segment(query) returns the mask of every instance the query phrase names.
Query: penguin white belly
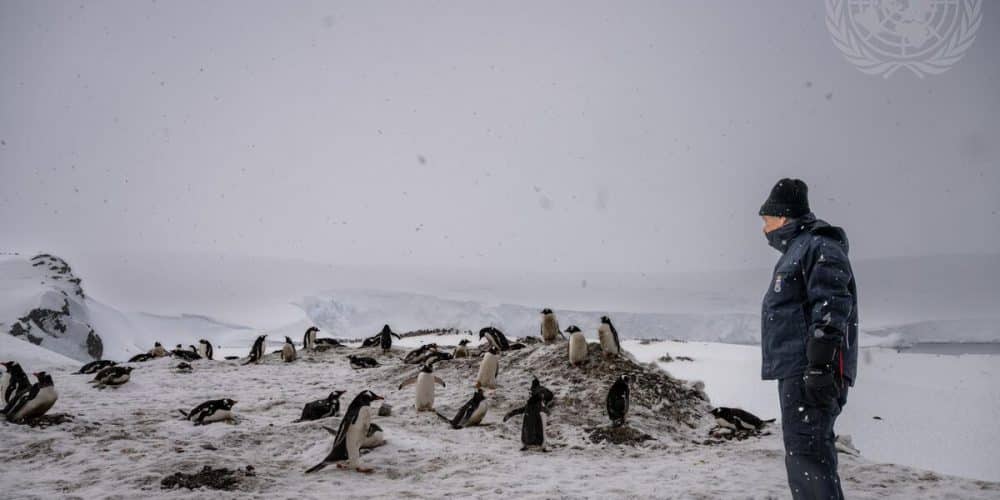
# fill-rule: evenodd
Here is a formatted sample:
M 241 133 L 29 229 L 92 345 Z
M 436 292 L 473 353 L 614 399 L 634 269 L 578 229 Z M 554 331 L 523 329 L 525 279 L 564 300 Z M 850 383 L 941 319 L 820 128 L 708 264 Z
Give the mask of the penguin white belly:
M 107 380 L 103 382 L 106 385 L 120 385 L 125 383 L 130 380 L 130 374 L 125 374 L 120 376 L 114 377 L 109 377 Z
M 607 325 L 602 324 L 598 329 L 599 340 L 603 351 L 608 354 L 618 354 L 618 348 L 614 340 L 613 334 Z
M 204 344 L 199 344 L 198 348 L 197 346 L 197 351 L 199 355 L 200 356 L 204 359 L 208 359 L 207 349 Z
M 468 350 L 466 346 L 459 346 L 455 348 L 453 355 L 454 358 L 464 358 L 469 356 Z
M 488 352 L 484 357 L 480 365 L 477 380 L 477 385 L 480 387 L 490 388 L 492 389 L 496 387 L 495 377 L 498 364 L 498 360 L 496 355 Z
M 7 401 L 5 395 L 10 382 L 10 375 L 8 372 L 4 372 L 2 376 L 0 376 L 0 402 L 6 405 Z
M 465 425 L 468 426 L 473 426 L 478 425 L 481 423 L 487 412 L 488 406 L 486 402 L 483 400 L 469 418 L 468 421 Z
M 374 448 L 378 447 L 385 444 L 384 436 L 382 431 L 378 431 L 366 436 L 361 448 L 367 449 Z
M 582 332 L 576 332 L 571 335 L 569 343 L 569 362 L 574 365 L 584 361 L 587 357 L 587 342 Z
M 296 357 L 295 349 L 291 345 L 286 344 L 282 350 L 282 359 L 285 361 L 294 361 Z
M 545 342 L 552 342 L 559 336 L 559 329 L 558 322 L 553 318 L 547 317 L 543 319 L 542 328 L 542 337 Z
M 221 409 L 216 411 L 210 415 L 206 416 L 202 421 L 204 423 L 210 423 L 228 420 L 232 419 L 232 412 L 228 410 Z
M 35 398 L 25 404 L 14 416 L 15 420 L 21 420 L 29 418 L 35 418 L 44 415 L 55 403 L 58 397 L 56 392 L 52 386 L 41 388 Z
M 434 400 L 434 375 L 428 373 L 422 372 L 417 376 L 416 389 L 416 411 L 426 411 L 433 410 Z
M 346 445 L 348 456 L 348 462 L 350 466 L 359 467 L 360 452 L 360 448 L 366 439 L 368 430 L 371 420 L 370 407 L 364 406 L 360 408 L 356 421 L 352 424 L 348 426 L 346 438 Z

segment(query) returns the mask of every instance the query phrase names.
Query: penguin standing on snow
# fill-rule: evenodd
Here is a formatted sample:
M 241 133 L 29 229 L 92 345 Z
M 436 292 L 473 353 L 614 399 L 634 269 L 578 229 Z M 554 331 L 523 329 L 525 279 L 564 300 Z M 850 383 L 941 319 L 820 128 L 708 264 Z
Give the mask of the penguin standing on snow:
M 213 400 L 204 402 L 198 405 L 189 412 L 182 410 L 178 410 L 187 420 L 193 421 L 195 425 L 203 425 L 215 422 L 232 420 L 232 408 L 238 402 L 227 398 L 225 399 Z
M 32 384 L 20 365 L 15 361 L 8 361 L 2 363 L 6 370 L 0 381 L 0 398 L 2 398 L 2 403 L 5 405 L 14 399 L 16 395 L 31 388 Z
M 327 398 L 310 402 L 304 406 L 300 419 L 295 422 L 310 421 L 335 416 L 339 413 L 340 405 L 339 398 L 346 392 L 341 390 L 330 392 Z
M 475 386 L 477 388 L 483 388 L 496 389 L 496 380 L 499 368 L 499 350 L 495 347 L 491 347 L 483 356 L 479 369 Z
M 95 377 L 90 383 L 95 384 L 99 387 L 110 386 L 119 386 L 127 383 L 130 379 L 130 374 L 134 367 L 122 366 L 108 366 L 97 373 Z
M 80 368 L 75 374 L 94 374 L 98 372 L 107 367 L 116 365 L 117 362 L 109 360 L 98 360 L 87 363 Z
M 163 357 L 167 356 L 168 352 L 166 350 L 161 344 L 160 342 L 155 342 L 153 348 L 149 352 L 150 355 L 155 358 Z
M 625 424 L 630 404 L 630 386 L 631 378 L 627 375 L 621 375 L 612 385 L 607 395 L 606 406 L 608 415 L 614 427 L 618 427 Z
M 297 357 L 297 353 L 294 345 L 291 339 L 286 335 L 286 341 L 282 348 L 281 357 L 284 362 L 291 362 L 295 361 Z
M 303 350 L 310 351 L 315 349 L 316 343 L 316 337 L 319 329 L 314 326 L 311 326 L 305 331 L 303 341 Z
M 205 359 L 209 360 L 213 360 L 214 353 L 212 344 L 207 340 L 201 339 L 198 346 L 197 351 L 200 356 Z
M 728 428 L 737 431 L 744 431 L 757 432 L 763 429 L 769 423 L 773 423 L 776 419 L 763 420 L 747 411 L 737 408 L 719 407 L 711 410 L 711 414 L 715 417 L 717 424 L 721 427 Z
M 38 381 L 27 390 L 22 391 L 9 401 L 1 413 L 5 415 L 8 421 L 14 423 L 22 423 L 27 420 L 41 417 L 54 405 L 58 398 L 51 376 L 44 372 L 40 372 L 33 374 Z
M 259 363 L 263 359 L 264 353 L 264 343 L 267 335 L 260 335 L 255 340 L 249 353 L 247 361 L 242 364 L 245 365 L 252 363 Z
M 568 356 L 570 365 L 576 366 L 586 361 L 588 352 L 587 341 L 580 329 L 574 325 L 567 328 L 566 332 L 570 334 L 568 346 Z
M 540 336 L 545 343 L 551 343 L 556 341 L 558 337 L 564 337 L 559 327 L 558 321 L 552 310 L 548 308 L 546 308 L 541 311 L 542 316 L 540 328 Z
M 371 347 L 380 346 L 383 352 L 386 353 L 392 348 L 392 337 L 402 340 L 400 336 L 392 331 L 387 323 L 379 333 L 363 341 L 362 347 Z
M 343 468 L 342 462 L 347 461 L 347 467 L 353 467 L 360 472 L 369 473 L 374 470 L 360 464 L 360 448 L 367 439 L 372 417 L 370 405 L 374 401 L 384 399 L 370 391 L 366 390 L 356 396 L 347 409 L 337 431 L 324 427 L 329 432 L 335 436 L 332 450 L 323 461 L 305 471 L 307 473 L 315 472 L 325 467 L 331 463 L 336 463 L 338 467 Z
M 621 354 L 621 348 L 618 334 L 614 326 L 608 316 L 602 316 L 601 320 L 601 324 L 598 329 L 598 335 L 601 347 L 606 356 Z
M 439 417 L 449 423 L 453 429 L 460 429 L 472 426 L 479 425 L 487 413 L 488 408 L 483 391 L 477 388 L 471 399 L 464 404 L 458 411 L 454 417 L 450 420 L 445 416 L 438 412 L 436 412 Z
M 486 327 L 480 330 L 479 335 L 480 339 L 486 338 L 490 345 L 500 351 L 505 351 L 510 349 L 510 343 L 504 334 L 499 329 L 492 327 Z
M 452 353 L 454 358 L 465 358 L 469 357 L 469 350 L 467 346 L 469 343 L 469 339 L 462 339 Z
M 544 447 L 544 425 L 541 412 L 549 413 L 549 409 L 544 405 L 542 396 L 539 394 L 533 394 L 524 407 L 515 409 L 506 414 L 503 419 L 504 422 L 516 415 L 523 414 L 522 430 L 521 437 L 523 446 L 521 451 L 525 451 L 531 448 L 539 448 L 543 451 L 546 451 Z
M 373 368 L 379 366 L 378 362 L 373 358 L 354 355 L 349 355 L 348 358 L 350 364 L 352 368 L 359 369 Z
M 409 385 L 416 384 L 415 406 L 417 411 L 434 411 L 434 385 L 438 384 L 446 388 L 445 382 L 433 374 L 433 368 L 432 364 L 425 364 L 417 375 L 406 380 L 399 385 L 398 389 L 400 390 Z

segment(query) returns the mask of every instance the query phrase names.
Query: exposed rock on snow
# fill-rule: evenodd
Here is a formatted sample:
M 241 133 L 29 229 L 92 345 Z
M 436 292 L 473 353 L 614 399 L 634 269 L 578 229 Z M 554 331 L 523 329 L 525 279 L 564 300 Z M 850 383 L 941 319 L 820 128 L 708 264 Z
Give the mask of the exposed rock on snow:
M 255 476 L 254 468 L 251 464 L 242 469 L 231 470 L 224 468 L 214 469 L 210 466 L 206 466 L 197 473 L 189 474 L 178 472 L 161 480 L 161 488 L 165 489 L 182 488 L 192 489 L 205 488 L 230 491 L 237 489 L 245 478 Z

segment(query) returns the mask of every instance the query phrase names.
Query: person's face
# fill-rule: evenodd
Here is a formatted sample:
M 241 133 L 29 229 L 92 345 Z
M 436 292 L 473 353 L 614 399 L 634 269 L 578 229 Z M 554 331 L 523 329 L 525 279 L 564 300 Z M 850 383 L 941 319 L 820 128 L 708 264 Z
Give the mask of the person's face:
M 762 217 L 764 223 L 763 226 L 763 232 L 766 234 L 771 232 L 783 226 L 787 221 L 787 217 L 782 217 L 768 216 L 766 215 Z

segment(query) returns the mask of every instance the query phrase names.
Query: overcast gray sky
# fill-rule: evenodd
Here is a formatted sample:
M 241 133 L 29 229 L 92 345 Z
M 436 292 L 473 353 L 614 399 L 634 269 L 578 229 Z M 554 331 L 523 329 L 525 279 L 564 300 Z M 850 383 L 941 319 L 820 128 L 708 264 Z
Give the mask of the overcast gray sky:
M 831 43 L 822 2 L 362 2 L 0 1 L 0 251 L 72 253 L 206 252 L 298 258 L 346 264 L 576 270 L 661 271 L 763 266 L 775 261 L 762 236 L 756 211 L 777 178 L 791 175 L 808 181 L 814 211 L 849 232 L 855 257 L 1000 252 L 1000 5 L 987 0 L 977 40 L 962 61 L 945 74 L 922 79 L 902 72 L 889 79 L 862 74 Z

